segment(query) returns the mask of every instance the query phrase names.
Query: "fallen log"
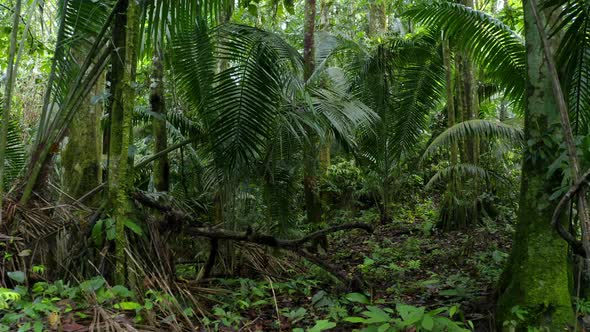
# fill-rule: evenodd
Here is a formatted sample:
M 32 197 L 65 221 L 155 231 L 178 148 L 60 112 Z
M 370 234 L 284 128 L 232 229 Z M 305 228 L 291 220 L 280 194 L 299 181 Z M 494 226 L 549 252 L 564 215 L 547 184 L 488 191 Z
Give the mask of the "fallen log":
M 297 239 L 282 239 L 269 235 L 256 233 L 249 231 L 239 232 L 223 229 L 219 229 L 203 227 L 195 227 L 182 229 L 185 234 L 210 238 L 214 242 L 220 240 L 230 240 L 240 242 L 246 242 L 270 247 L 290 251 L 305 259 L 323 269 L 332 275 L 353 291 L 360 291 L 362 287 L 362 282 L 358 276 L 354 276 L 350 278 L 338 268 L 330 264 L 325 260 L 310 252 L 304 248 L 304 245 L 314 240 L 332 233 L 343 230 L 356 229 L 362 229 L 372 234 L 373 229 L 370 225 L 362 223 L 350 223 L 348 224 L 338 225 L 319 230 Z M 215 259 L 216 253 L 211 251 L 207 264 L 211 267 Z
M 281 239 L 270 235 L 255 233 L 251 231 L 238 232 L 220 228 L 198 227 L 189 227 L 182 230 L 188 234 L 222 240 L 231 240 L 241 242 L 247 242 L 281 249 L 292 250 L 290 251 L 301 249 L 305 244 L 323 236 L 342 230 L 357 229 L 362 229 L 370 233 L 374 232 L 372 226 L 364 223 L 349 223 L 338 225 L 319 230 L 297 239 Z

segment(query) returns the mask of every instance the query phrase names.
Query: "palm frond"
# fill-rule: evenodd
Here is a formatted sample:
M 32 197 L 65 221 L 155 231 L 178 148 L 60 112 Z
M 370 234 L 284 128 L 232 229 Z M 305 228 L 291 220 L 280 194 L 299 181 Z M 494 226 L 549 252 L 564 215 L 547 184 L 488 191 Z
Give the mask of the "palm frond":
M 430 179 L 425 188 L 429 189 L 440 182 L 447 182 L 452 181 L 455 179 L 461 179 L 465 180 L 470 179 L 477 179 L 481 180 L 485 183 L 488 183 L 492 180 L 497 180 L 503 182 L 507 182 L 507 180 L 499 174 L 493 171 L 485 169 L 479 166 L 472 164 L 467 164 L 463 163 L 444 168 L 440 170 Z
M 551 28 L 553 34 L 557 34 L 562 38 L 556 56 L 562 81 L 569 98 L 569 107 L 574 128 L 578 134 L 586 135 L 590 130 L 590 9 L 586 2 L 575 0 L 548 0 L 543 2 L 543 6 L 557 10 L 557 21 Z
M 21 173 L 26 163 L 26 150 L 20 135 L 21 129 L 17 120 L 10 120 L 8 125 L 7 142 L 5 152 L 5 174 L 4 189 L 5 191 L 9 190 L 14 182 Z
M 454 47 L 467 53 L 485 72 L 487 77 L 495 81 L 505 88 L 508 96 L 524 105 L 523 102 L 525 87 L 525 49 L 523 39 L 506 25 L 485 12 L 478 11 L 460 4 L 443 1 L 427 4 L 419 4 L 406 11 L 405 16 L 421 22 L 436 31 L 443 31 L 450 39 Z
M 429 48 L 434 55 L 421 61 L 410 63 L 400 70 L 399 78 L 401 85 L 395 96 L 397 102 L 395 108 L 395 118 L 393 127 L 394 131 L 394 142 L 396 150 L 403 153 L 412 149 L 420 136 L 427 127 L 427 120 L 430 112 L 440 104 L 444 95 L 444 85 L 445 79 L 444 68 L 442 58 L 435 50 L 440 48 L 433 43 Z
M 178 90 L 185 101 L 190 107 L 193 114 L 203 112 L 208 98 L 214 76 L 214 72 L 216 63 L 213 53 L 214 48 L 206 22 L 199 20 L 194 22 L 188 19 L 177 22 L 177 30 L 174 36 L 172 47 L 174 75 Z
M 219 21 L 220 15 L 224 15 L 227 7 L 232 5 L 230 0 L 212 0 L 204 1 L 182 0 L 146 0 L 141 7 L 140 22 L 140 26 L 145 28 L 140 31 L 139 41 L 141 46 L 140 53 L 140 57 L 149 57 L 157 46 L 165 49 L 172 44 L 173 37 L 178 33 L 177 28 L 181 26 L 176 22 L 183 21 L 195 22 L 199 20 L 209 24 L 214 24 Z
M 207 129 L 211 147 L 218 161 L 234 167 L 238 165 L 248 165 L 261 156 L 271 135 L 272 128 L 283 107 L 285 98 L 293 98 L 304 84 L 297 78 L 302 70 L 302 59 L 297 51 L 276 35 L 259 29 L 236 25 L 225 25 L 210 31 L 202 21 L 194 23 L 187 19 L 179 29 L 173 44 L 175 59 L 174 65 L 178 87 L 191 109 L 192 113 L 201 117 Z M 220 58 L 228 62 L 229 68 L 215 74 L 216 62 Z
M 524 140 L 524 134 L 522 129 L 497 121 L 486 120 L 482 119 L 475 119 L 462 122 L 457 124 L 452 127 L 447 129 L 432 141 L 424 153 L 422 158 L 427 158 L 443 147 L 447 147 L 454 143 L 457 144 L 467 137 L 482 138 L 490 138 L 505 139 L 520 145 Z
M 60 28 L 57 37 L 55 52 L 46 90 L 41 117 L 32 156 L 28 166 L 28 173 L 21 203 L 25 203 L 28 199 L 32 189 L 36 185 L 41 167 L 46 161 L 49 156 L 49 149 L 59 143 L 65 135 L 67 129 L 74 116 L 102 74 L 111 54 L 110 31 L 116 7 L 119 2 L 107 1 L 59 0 Z
M 218 48 L 220 57 L 234 64 L 216 76 L 205 116 L 211 120 L 210 133 L 221 159 L 233 166 L 240 164 L 247 165 L 261 156 L 264 147 L 271 135 L 272 124 L 276 121 L 283 98 L 283 75 L 300 76 L 293 74 L 303 68 L 299 53 L 276 35 L 253 28 L 233 25 L 228 25 L 219 30 L 222 35 Z

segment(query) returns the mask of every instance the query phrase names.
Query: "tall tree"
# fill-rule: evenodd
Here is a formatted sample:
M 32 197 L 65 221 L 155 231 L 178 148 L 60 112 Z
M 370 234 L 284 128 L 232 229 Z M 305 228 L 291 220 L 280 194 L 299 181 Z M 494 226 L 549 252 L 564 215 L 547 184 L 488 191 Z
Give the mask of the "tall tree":
M 443 61 L 445 69 L 445 85 L 446 99 L 447 121 L 447 127 L 450 128 L 454 126 L 456 122 L 455 105 L 454 101 L 453 86 L 452 73 L 453 71 L 451 57 L 451 52 L 448 37 L 443 36 L 442 47 L 442 51 Z M 458 150 L 457 143 L 453 142 L 451 147 L 450 154 L 450 160 L 451 166 L 457 165 L 458 159 Z
M 511 309 L 517 306 L 527 311 L 534 321 L 524 323 L 547 326 L 552 330 L 561 330 L 574 320 L 570 292 L 570 263 L 568 259 L 568 246 L 555 231 L 551 225 L 551 218 L 557 202 L 549 197 L 553 191 L 561 182 L 561 174 L 554 174 L 548 178 L 547 169 L 559 157 L 560 133 L 558 105 L 552 91 L 552 82 L 543 53 L 542 39 L 537 29 L 530 1 L 523 1 L 525 25 L 527 72 L 527 96 L 525 106 L 525 138 L 526 146 L 523 159 L 520 202 L 518 216 L 518 223 L 509 260 L 499 284 L 499 294 L 497 315 L 499 323 L 513 319 Z M 546 26 L 548 18 L 553 19 L 548 8 L 542 15 L 542 25 Z M 556 33 L 550 40 L 552 48 L 560 43 Z
M 319 188 L 319 158 L 318 139 L 312 134 L 305 148 L 304 155 L 304 190 L 307 218 L 308 222 L 316 225 L 321 223 L 322 211 Z M 316 6 L 316 0 L 306 0 L 305 5 L 304 46 L 304 79 L 309 85 L 309 81 L 315 68 L 315 42 L 314 38 L 315 30 Z
M 132 124 L 131 120 L 135 103 L 135 86 L 134 82 L 136 73 L 137 45 L 138 28 L 137 24 L 139 9 L 139 5 L 133 0 L 122 0 L 118 4 L 113 31 L 114 53 L 112 57 L 111 80 L 111 96 L 109 154 L 108 185 L 109 203 L 115 223 L 116 236 L 115 241 L 115 281 L 120 284 L 125 283 L 125 250 L 126 244 L 125 225 L 128 220 L 132 218 L 132 207 L 129 195 L 132 189 L 133 182 L 132 169 L 133 164 L 130 149 L 132 138 Z
M 103 109 L 103 102 L 98 97 L 103 94 L 104 84 L 104 74 L 102 79 L 98 80 L 83 105 L 81 110 L 75 114 L 68 128 L 68 142 L 65 148 L 62 152 L 62 159 L 64 170 L 64 189 L 68 196 L 74 199 L 78 199 L 96 188 L 102 182 L 102 172 L 101 165 L 102 153 L 101 120 Z M 90 200 L 90 205 L 94 205 L 98 196 L 93 196 Z

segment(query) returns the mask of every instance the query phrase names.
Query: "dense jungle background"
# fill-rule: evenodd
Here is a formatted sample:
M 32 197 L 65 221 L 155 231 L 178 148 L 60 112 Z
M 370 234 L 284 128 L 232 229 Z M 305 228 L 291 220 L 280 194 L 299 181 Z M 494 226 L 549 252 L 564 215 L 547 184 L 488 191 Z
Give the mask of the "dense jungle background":
M 0 0 L 0 234 L 0 331 L 407 331 L 585 331 L 590 325 L 590 222 L 586 187 L 590 165 L 590 4 L 585 0 L 443 0 Z

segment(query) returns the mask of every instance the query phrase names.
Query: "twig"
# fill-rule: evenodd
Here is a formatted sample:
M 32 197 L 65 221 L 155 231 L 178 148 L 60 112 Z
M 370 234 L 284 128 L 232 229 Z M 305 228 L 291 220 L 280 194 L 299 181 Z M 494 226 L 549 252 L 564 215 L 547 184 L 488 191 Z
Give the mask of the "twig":
M 281 331 L 281 327 L 280 312 L 273 284 L 271 278 L 267 276 L 265 276 L 267 280 L 268 280 L 270 285 L 274 303 L 277 316 L 277 322 L 279 330 L 279 332 Z

